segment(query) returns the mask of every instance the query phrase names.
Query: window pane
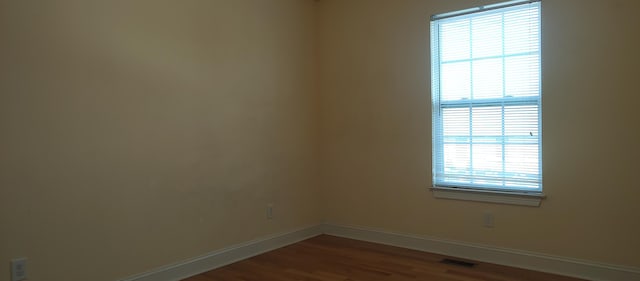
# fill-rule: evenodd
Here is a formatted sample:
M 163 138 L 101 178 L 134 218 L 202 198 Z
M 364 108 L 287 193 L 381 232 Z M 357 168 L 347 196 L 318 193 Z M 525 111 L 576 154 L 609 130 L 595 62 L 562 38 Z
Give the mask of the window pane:
M 472 149 L 473 165 L 475 172 L 479 173 L 486 172 L 502 172 L 502 152 L 501 145 L 493 144 L 474 144 Z
M 505 40 L 505 54 L 509 55 L 513 54 L 539 51 L 539 46 L 540 26 L 538 18 L 539 16 L 539 9 L 519 9 L 506 12 L 504 15 L 505 25 L 505 32 L 504 36 Z
M 454 60 L 469 59 L 470 57 L 470 48 L 471 44 L 470 37 L 470 25 L 469 20 L 458 20 L 451 22 L 445 22 L 440 25 L 440 50 L 441 60 L 445 62 Z
M 510 180 L 509 185 L 520 187 L 537 188 L 540 183 L 539 158 L 538 144 L 529 145 L 517 144 L 505 145 L 505 175 L 507 176 L 507 180 Z
M 519 137 L 521 138 L 512 138 L 511 142 L 523 142 L 532 143 L 537 142 L 539 138 L 538 134 L 539 134 L 538 130 L 539 112 L 537 105 L 530 105 L 528 106 L 511 106 L 505 107 L 505 136 Z
M 505 170 L 509 173 L 515 173 L 511 176 L 522 176 L 538 174 L 538 145 L 519 144 L 505 145 Z
M 443 119 L 443 133 L 445 138 L 449 141 L 455 141 L 449 138 L 456 137 L 469 136 L 470 130 L 470 108 L 452 108 L 450 109 L 443 109 L 442 117 Z
M 445 144 L 444 147 L 445 154 L 444 161 L 444 168 L 445 174 L 452 174 L 470 175 L 470 168 L 471 160 L 470 149 L 470 145 L 466 144 Z M 461 181 L 461 179 L 457 179 L 456 181 Z
M 472 112 L 472 116 L 473 132 L 474 142 L 495 142 L 500 139 L 496 137 L 502 137 L 502 107 L 481 107 L 479 108 L 473 108 Z M 490 137 L 492 138 L 485 138 Z
M 454 63 L 443 64 L 441 67 L 441 100 L 451 100 L 470 99 L 471 87 L 470 62 L 458 62 Z
M 505 58 L 506 95 L 509 96 L 519 97 L 526 96 L 538 96 L 540 91 L 539 84 L 540 86 L 540 62 L 539 55 L 530 55 L 511 57 Z
M 474 178 L 473 182 L 476 184 L 495 185 L 502 185 L 502 146 L 498 144 L 474 144 L 472 147 L 472 158 L 473 174 Z
M 501 56 L 503 52 L 502 47 L 502 14 L 490 14 L 485 16 L 474 17 L 472 21 L 472 50 L 473 58 L 480 58 L 492 56 Z
M 503 97 L 503 73 L 502 58 L 496 59 L 488 59 L 478 60 L 473 62 L 473 99 L 490 98 L 499 98 Z

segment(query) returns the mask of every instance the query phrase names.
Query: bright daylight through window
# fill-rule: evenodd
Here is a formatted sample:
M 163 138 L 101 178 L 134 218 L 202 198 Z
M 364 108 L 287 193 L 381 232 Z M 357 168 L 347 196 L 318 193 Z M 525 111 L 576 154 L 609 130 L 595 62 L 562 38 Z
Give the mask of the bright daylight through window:
M 431 22 L 432 91 L 433 133 L 433 181 L 434 187 L 490 191 L 528 193 L 542 193 L 541 129 L 541 18 L 539 1 L 511 1 L 504 3 L 433 16 Z

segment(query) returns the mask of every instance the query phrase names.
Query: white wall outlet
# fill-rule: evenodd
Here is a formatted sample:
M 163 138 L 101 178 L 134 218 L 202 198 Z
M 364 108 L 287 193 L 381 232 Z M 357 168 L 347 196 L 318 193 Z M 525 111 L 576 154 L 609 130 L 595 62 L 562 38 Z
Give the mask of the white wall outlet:
M 273 204 L 268 204 L 266 210 L 266 215 L 267 219 L 273 219 Z
M 495 226 L 494 223 L 494 217 L 492 213 L 490 212 L 485 212 L 483 215 L 483 226 L 487 228 L 492 228 Z
M 11 281 L 18 281 L 25 280 L 27 279 L 26 264 L 27 259 L 25 258 L 19 258 L 15 259 L 11 259 Z

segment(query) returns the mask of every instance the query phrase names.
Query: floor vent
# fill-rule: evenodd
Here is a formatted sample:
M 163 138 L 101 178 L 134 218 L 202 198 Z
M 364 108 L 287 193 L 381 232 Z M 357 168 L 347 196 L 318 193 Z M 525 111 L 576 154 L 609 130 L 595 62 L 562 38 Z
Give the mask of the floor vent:
M 476 264 L 474 263 L 458 260 L 446 258 L 440 261 L 440 263 L 458 266 L 470 268 L 474 267 Z

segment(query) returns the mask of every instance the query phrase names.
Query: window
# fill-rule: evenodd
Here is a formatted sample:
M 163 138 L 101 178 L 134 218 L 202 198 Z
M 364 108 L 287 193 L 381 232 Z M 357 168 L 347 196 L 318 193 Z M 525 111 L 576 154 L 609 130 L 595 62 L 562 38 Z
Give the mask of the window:
M 471 191 L 498 194 L 540 195 L 542 191 L 541 131 L 541 46 L 540 1 L 511 1 L 504 3 L 433 16 L 431 22 L 433 166 L 433 177 L 434 189 L 442 190 Z

